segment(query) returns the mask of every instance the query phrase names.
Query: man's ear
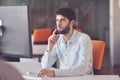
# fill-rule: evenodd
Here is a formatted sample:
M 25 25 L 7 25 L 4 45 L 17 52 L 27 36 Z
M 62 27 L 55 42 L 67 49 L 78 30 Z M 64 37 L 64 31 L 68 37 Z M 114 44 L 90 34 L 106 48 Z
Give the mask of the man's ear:
M 73 26 L 75 24 L 75 20 L 71 20 L 71 25 Z

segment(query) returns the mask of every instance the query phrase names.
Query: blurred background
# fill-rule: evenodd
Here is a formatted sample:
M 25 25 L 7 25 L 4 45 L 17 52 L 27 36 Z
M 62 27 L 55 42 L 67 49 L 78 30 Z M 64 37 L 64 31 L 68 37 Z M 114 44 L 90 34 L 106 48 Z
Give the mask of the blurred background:
M 0 0 L 0 5 L 2 6 L 17 5 L 15 6 L 22 5 L 29 5 L 31 22 L 31 30 L 32 32 L 34 28 L 42 28 L 49 27 L 54 29 L 55 25 L 55 10 L 60 7 L 66 7 L 66 6 L 70 7 L 76 11 L 77 18 L 76 27 L 82 29 L 82 31 L 88 33 L 91 37 L 91 38 L 95 39 L 99 39 L 104 40 L 109 43 L 109 11 L 109 0 L 76 0 L 78 1 L 70 0 Z
M 96 39 L 103 40 L 105 41 L 108 49 L 109 49 L 109 0 L 76 0 L 78 1 L 70 0 L 0 0 L 0 5 L 3 6 L 12 6 L 17 5 L 15 6 L 24 5 L 28 5 L 29 7 L 30 16 L 31 24 L 31 34 L 35 28 L 50 28 L 54 29 L 55 27 L 55 10 L 60 7 L 66 7 L 66 6 L 70 7 L 76 11 L 77 20 L 76 23 L 76 27 L 81 29 L 83 33 L 84 32 L 87 33 L 92 39 Z

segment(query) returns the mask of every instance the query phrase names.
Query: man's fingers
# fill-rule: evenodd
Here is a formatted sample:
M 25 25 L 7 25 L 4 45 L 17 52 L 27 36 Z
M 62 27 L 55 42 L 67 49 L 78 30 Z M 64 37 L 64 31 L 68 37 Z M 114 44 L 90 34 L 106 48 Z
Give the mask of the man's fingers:
M 48 39 L 53 43 L 57 43 L 55 42 L 57 41 L 59 36 L 53 35 Z
M 55 76 L 55 72 L 51 70 L 44 69 L 42 70 L 38 73 L 38 77 L 43 77 L 47 76 L 51 77 Z
M 53 32 L 53 34 L 57 35 L 58 34 L 58 30 L 56 28 Z
M 38 77 L 44 77 L 45 73 L 45 70 L 41 70 L 38 74 Z

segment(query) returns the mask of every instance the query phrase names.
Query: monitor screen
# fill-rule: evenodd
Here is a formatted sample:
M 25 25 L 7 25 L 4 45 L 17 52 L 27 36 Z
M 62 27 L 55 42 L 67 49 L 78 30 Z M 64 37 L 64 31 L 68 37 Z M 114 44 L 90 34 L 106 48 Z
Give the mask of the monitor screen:
M 18 58 L 23 57 L 32 57 L 32 47 L 30 25 L 30 20 L 28 6 L 0 6 L 0 26 L 3 28 L 0 28 L 0 55 L 5 56 L 20 57 Z

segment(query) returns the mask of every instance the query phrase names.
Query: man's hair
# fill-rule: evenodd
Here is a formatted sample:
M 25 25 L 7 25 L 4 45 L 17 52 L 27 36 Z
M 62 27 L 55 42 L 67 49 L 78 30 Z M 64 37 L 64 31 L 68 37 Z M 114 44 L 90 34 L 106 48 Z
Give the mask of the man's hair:
M 76 20 L 76 16 L 74 11 L 70 8 L 66 7 L 62 8 L 58 8 L 56 11 L 56 15 L 62 15 L 68 18 L 70 20 L 68 21 L 75 20 Z

